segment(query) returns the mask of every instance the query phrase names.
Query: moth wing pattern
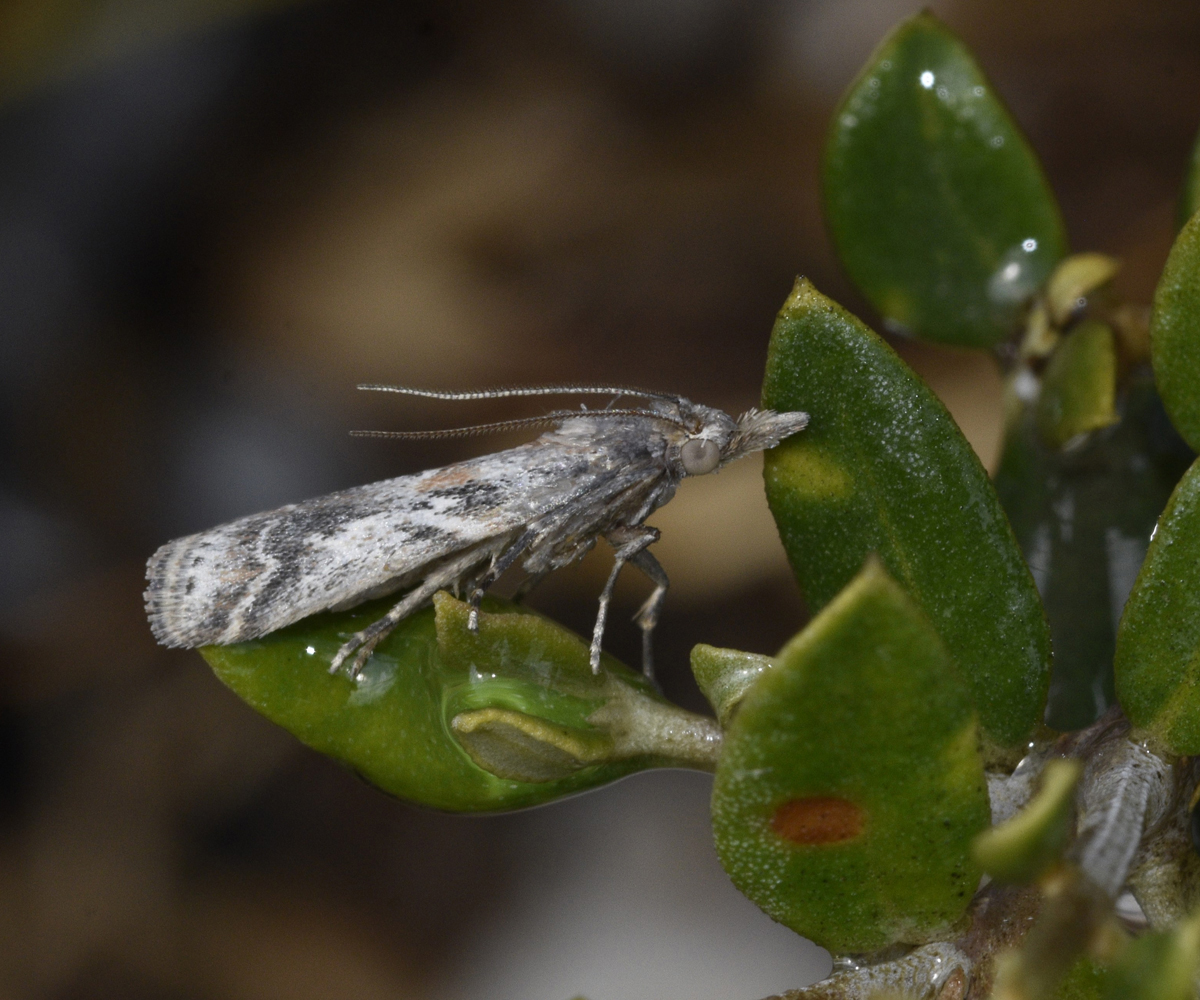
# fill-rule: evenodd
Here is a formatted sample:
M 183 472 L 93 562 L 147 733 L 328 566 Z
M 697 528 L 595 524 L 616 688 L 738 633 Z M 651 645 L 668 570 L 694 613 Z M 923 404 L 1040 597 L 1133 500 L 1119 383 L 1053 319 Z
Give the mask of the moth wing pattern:
M 409 588 L 394 608 L 343 643 L 329 669 L 339 671 L 350 656 L 349 675 L 356 676 L 379 641 L 441 588 L 468 585 L 475 623 L 480 597 L 505 569 L 519 561 L 533 581 L 580 558 L 603 536 L 614 546 L 615 561 L 600 597 L 590 652 L 592 671 L 599 671 L 600 645 L 616 578 L 624 564 L 634 564 L 649 576 L 656 588 L 635 619 L 643 631 L 643 669 L 651 675 L 650 639 L 668 584 L 664 570 L 647 550 L 659 533 L 643 523 L 654 510 L 670 501 L 683 477 L 708 474 L 740 456 L 769 447 L 807 426 L 808 414 L 750 410 L 737 419 L 679 397 L 594 387 L 569 391 L 641 395 L 649 401 L 642 408 L 554 413 L 535 422 L 557 422 L 557 427 L 529 444 L 429 471 L 362 486 L 247 517 L 165 544 L 149 559 L 146 604 L 154 635 L 163 645 L 190 647 L 252 640 L 321 611 L 349 608 L 370 598 Z M 452 398 L 561 393 L 559 388 L 456 394 L 394 388 L 398 391 Z M 530 423 L 519 419 L 464 430 L 512 429 Z
M 352 605 L 397 590 L 435 561 L 513 532 L 578 495 L 604 464 L 590 449 L 576 448 L 565 462 L 561 443 L 552 449 L 538 442 L 434 470 L 360 486 L 247 517 L 167 543 L 148 562 L 147 610 L 155 637 L 165 645 L 191 647 L 254 639 L 317 612 Z

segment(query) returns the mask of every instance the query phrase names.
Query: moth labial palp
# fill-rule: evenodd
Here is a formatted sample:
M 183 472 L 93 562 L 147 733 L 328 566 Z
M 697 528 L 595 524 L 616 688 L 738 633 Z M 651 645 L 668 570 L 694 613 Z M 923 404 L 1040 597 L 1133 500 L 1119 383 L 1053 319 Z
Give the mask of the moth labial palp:
M 602 537 L 615 549 L 614 565 L 601 593 L 589 654 L 593 672 L 599 672 L 601 644 L 616 578 L 627 563 L 648 575 L 655 589 L 634 618 L 643 633 L 643 670 L 652 677 L 651 639 L 668 587 L 667 575 L 648 548 L 660 535 L 644 521 L 672 497 L 683 478 L 711 473 L 744 455 L 773 446 L 807 426 L 807 414 L 751 410 L 736 418 L 678 396 L 617 387 L 559 386 L 451 392 L 365 384 L 359 388 L 446 400 L 462 400 L 573 394 L 612 396 L 608 408 L 553 411 L 546 415 L 439 432 L 365 432 L 363 436 L 415 439 L 472 434 L 540 425 L 551 428 L 528 444 L 428 471 L 356 487 L 254 515 L 167 543 L 148 560 L 146 602 L 151 627 L 160 644 L 188 648 L 253 640 L 320 611 L 349 608 L 370 599 L 405 591 L 388 613 L 345 641 L 329 668 L 356 678 L 377 645 L 396 625 L 444 588 L 467 589 L 473 630 L 483 595 L 505 570 L 519 563 L 533 582 L 580 559 Z M 633 400 L 637 405 L 617 408 L 618 400 Z

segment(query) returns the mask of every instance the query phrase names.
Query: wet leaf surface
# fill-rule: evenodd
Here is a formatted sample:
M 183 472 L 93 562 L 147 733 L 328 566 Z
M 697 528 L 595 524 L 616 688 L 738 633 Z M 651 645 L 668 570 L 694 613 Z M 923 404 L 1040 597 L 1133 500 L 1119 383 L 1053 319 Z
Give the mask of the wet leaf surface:
M 995 485 L 1043 599 L 1053 638 L 1054 658 L 1046 720 L 1054 729 L 1071 730 L 1090 725 L 1115 700 L 1112 666 L 1117 625 L 1127 597 L 1139 572 L 1155 523 L 1174 486 L 1194 457 L 1171 425 L 1147 372 L 1133 377 L 1118 403 L 1120 422 L 1093 434 L 1082 446 L 1066 452 L 1046 447 L 1036 427 L 1035 406 L 1018 407 L 1009 423 Z
M 467 631 L 467 606 L 442 593 L 436 604 L 409 617 L 379 645 L 358 682 L 328 674 L 329 663 L 345 637 L 382 615 L 395 600 L 384 599 L 348 612 L 320 614 L 260 640 L 201 650 L 219 678 L 253 707 L 297 736 L 302 742 L 347 764 L 383 791 L 441 809 L 466 811 L 510 809 L 544 802 L 658 764 L 711 767 L 716 747 L 708 747 L 709 764 L 704 763 L 703 734 L 713 735 L 715 724 L 664 702 L 643 678 L 605 654 L 600 676 L 591 674 L 586 643 L 577 635 L 538 614 L 496 599 L 486 598 L 478 634 Z M 623 744 L 595 714 L 615 711 L 620 722 L 637 724 L 648 717 L 677 732 L 651 733 L 644 748 Z
M 925 339 L 966 346 L 987 347 L 1007 338 L 1015 329 L 1023 303 L 1043 284 L 1066 251 L 1067 242 L 1057 203 L 1034 153 L 965 45 L 927 11 L 903 23 L 882 43 L 852 85 L 835 114 L 824 154 L 823 186 L 826 215 L 839 255 L 854 281 L 887 320 Z

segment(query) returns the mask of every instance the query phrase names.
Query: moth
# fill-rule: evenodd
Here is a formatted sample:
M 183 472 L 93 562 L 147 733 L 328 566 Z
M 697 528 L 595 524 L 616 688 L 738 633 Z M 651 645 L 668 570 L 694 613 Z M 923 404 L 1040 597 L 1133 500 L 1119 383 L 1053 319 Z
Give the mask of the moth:
M 643 670 L 652 677 L 651 638 L 670 582 L 649 548 L 660 533 L 643 522 L 672 498 L 683 478 L 708 474 L 749 453 L 772 447 L 807 426 L 807 413 L 749 410 L 738 418 L 679 396 L 625 388 L 556 386 L 452 392 L 366 384 L 361 389 L 445 400 L 470 400 L 571 394 L 612 396 L 605 409 L 560 410 L 541 416 L 443 431 L 367 431 L 362 436 L 416 439 L 550 425 L 550 430 L 528 444 L 428 471 L 356 487 L 247 517 L 163 544 L 148 561 L 146 607 L 153 634 L 162 645 L 188 648 L 253 640 L 318 612 L 344 610 L 371 599 L 403 592 L 396 604 L 373 624 L 347 637 L 329 668 L 356 678 L 377 645 L 400 622 L 448 587 L 469 596 L 469 628 L 478 629 L 478 608 L 486 589 L 518 561 L 528 575 L 517 592 L 518 599 L 552 571 L 576 562 L 603 537 L 613 548 L 616 560 L 601 593 L 590 649 L 591 668 L 598 673 L 605 622 L 618 574 L 627 563 L 645 572 L 655 587 L 634 618 L 643 633 Z

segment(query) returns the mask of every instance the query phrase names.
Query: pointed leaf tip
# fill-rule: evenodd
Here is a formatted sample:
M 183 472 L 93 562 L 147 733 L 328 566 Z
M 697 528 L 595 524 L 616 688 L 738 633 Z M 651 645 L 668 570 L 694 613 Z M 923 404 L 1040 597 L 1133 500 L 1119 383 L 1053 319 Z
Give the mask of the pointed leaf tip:
M 1019 751 L 1041 718 L 1049 675 L 1049 633 L 1036 588 L 984 469 L 942 403 L 881 338 L 806 281 L 799 280 L 780 313 L 771 336 L 762 405 L 779 410 L 802 409 L 812 417 L 805 432 L 767 453 L 764 466 L 767 496 L 790 562 L 812 610 L 819 610 L 857 575 L 869 553 L 876 553 L 929 617 L 967 678 L 979 706 L 983 733 L 997 759 Z
M 1032 882 L 1059 859 L 1069 840 L 1074 814 L 1074 795 L 1083 772 L 1079 761 L 1060 759 L 1047 764 L 1041 776 L 1041 787 L 1027 806 L 1007 822 L 983 832 L 976 839 L 972 848 L 974 857 L 988 875 L 1000 882 Z

